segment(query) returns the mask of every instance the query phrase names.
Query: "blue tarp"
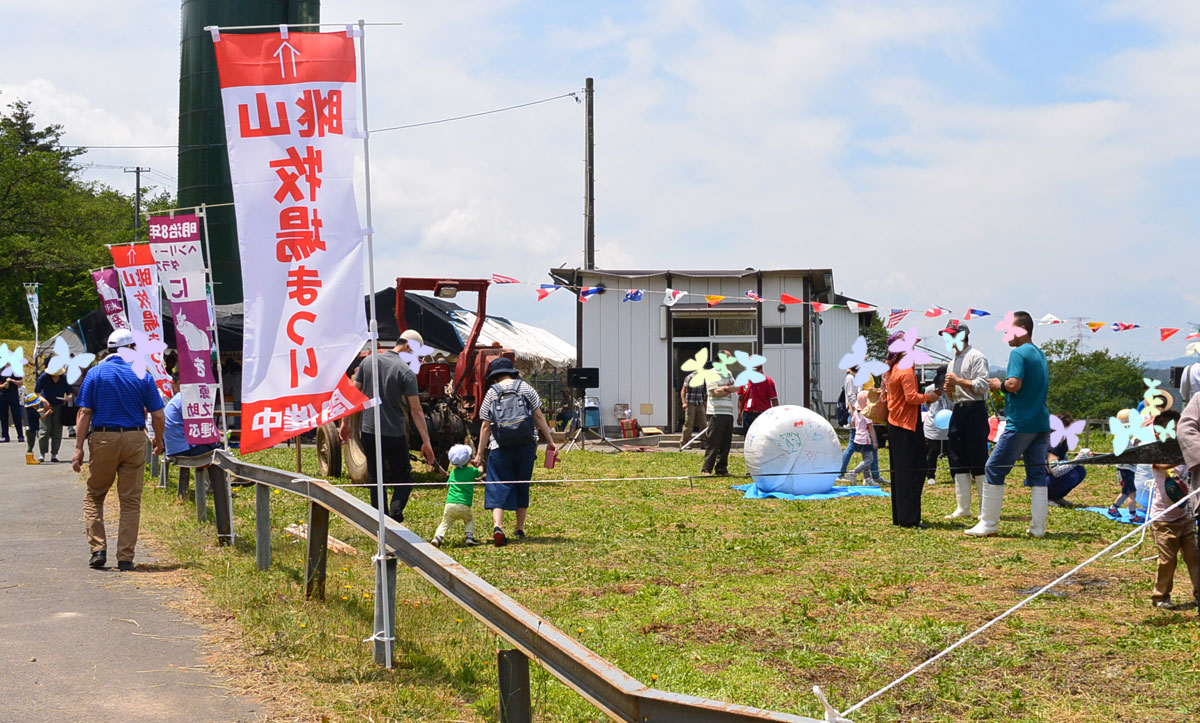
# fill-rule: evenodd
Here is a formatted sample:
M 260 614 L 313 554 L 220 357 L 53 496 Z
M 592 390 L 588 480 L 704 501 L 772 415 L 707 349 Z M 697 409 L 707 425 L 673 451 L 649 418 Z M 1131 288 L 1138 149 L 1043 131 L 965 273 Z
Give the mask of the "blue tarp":
M 890 497 L 889 493 L 882 491 L 880 487 L 855 485 L 845 486 L 834 486 L 830 492 L 799 495 L 777 492 L 764 492 L 753 483 L 741 485 L 733 485 L 733 489 L 745 492 L 744 499 L 758 499 L 773 498 L 789 500 L 824 500 L 844 497 L 865 496 Z
M 1109 515 L 1108 508 L 1104 507 L 1085 507 L 1076 509 L 1100 514 L 1110 520 L 1127 524 L 1133 524 L 1130 520 L 1130 516 L 1127 507 L 1123 506 L 1118 509 L 1118 514 L 1116 517 Z M 1139 514 L 1145 517 L 1146 511 L 1139 507 Z

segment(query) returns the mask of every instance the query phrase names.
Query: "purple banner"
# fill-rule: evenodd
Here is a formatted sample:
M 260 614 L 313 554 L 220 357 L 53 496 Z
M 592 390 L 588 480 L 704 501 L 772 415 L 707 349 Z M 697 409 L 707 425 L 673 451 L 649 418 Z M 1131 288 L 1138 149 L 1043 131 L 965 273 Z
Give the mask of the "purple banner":
M 114 329 L 130 329 L 129 325 L 125 315 L 119 289 L 118 272 L 113 267 L 90 272 L 102 302 L 103 311 Z
M 149 221 L 151 247 L 156 267 L 171 308 L 175 326 L 175 346 L 178 356 L 178 370 L 186 439 L 192 445 L 219 442 L 220 434 L 214 420 L 216 393 L 211 357 L 213 327 L 206 295 L 206 274 L 201 245 L 198 219 L 194 216 L 178 215 L 174 217 L 152 217 Z

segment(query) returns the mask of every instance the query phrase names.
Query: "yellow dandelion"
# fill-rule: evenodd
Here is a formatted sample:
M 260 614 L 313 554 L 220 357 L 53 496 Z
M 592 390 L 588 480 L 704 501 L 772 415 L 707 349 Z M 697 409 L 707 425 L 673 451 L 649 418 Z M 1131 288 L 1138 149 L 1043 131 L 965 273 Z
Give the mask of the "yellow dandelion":
M 581 627 L 580 627 L 578 628 L 577 629 L 577 633 L 582 634 L 584 631 L 585 630 Z
M 342 598 L 344 601 L 349 599 L 348 596 L 343 595 Z
M 300 626 L 302 628 L 306 628 L 306 623 L 301 623 Z
M 655 681 L 657 681 L 658 677 L 657 674 L 652 674 L 651 677 L 652 682 Z
M 457 623 L 461 623 L 464 621 L 460 618 L 457 618 L 455 619 Z

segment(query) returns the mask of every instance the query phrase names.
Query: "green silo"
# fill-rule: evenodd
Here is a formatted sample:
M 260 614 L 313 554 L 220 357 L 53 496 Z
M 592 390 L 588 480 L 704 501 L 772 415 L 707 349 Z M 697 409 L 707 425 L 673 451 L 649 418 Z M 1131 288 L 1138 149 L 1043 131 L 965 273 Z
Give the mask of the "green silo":
M 181 0 L 181 51 L 179 101 L 178 197 L 180 206 L 227 203 L 233 201 L 219 85 L 211 34 L 203 29 L 208 25 L 229 26 L 319 22 L 320 0 Z M 235 220 L 232 206 L 210 209 L 208 218 L 216 303 L 235 303 L 243 300 Z

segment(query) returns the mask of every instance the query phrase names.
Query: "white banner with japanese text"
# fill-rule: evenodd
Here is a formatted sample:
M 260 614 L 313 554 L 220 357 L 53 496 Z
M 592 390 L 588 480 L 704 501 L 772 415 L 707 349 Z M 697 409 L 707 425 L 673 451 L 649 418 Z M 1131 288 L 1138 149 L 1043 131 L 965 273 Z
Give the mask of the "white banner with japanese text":
M 214 34 L 226 129 L 242 271 L 245 320 L 242 381 L 242 452 L 266 448 L 307 430 L 363 409 L 367 399 L 344 374 L 367 340 L 363 276 L 363 235 L 354 196 L 353 175 L 358 140 L 356 113 L 356 57 L 353 38 L 346 33 Z
M 201 243 L 199 219 L 193 215 L 151 217 L 148 223 L 150 244 L 160 280 L 171 307 L 174 326 L 185 437 L 190 445 L 220 442 L 220 434 L 215 422 L 216 385 L 212 368 L 212 327 L 206 294 L 206 272 Z
M 126 312 L 127 320 L 133 332 L 144 334 L 147 339 L 154 341 L 163 341 L 161 309 L 157 272 L 150 246 L 146 244 L 111 246 L 110 251 L 122 285 L 126 301 Z M 163 398 L 169 398 L 172 394 L 170 379 L 165 368 L 162 353 L 147 356 L 147 368 L 152 374 Z

